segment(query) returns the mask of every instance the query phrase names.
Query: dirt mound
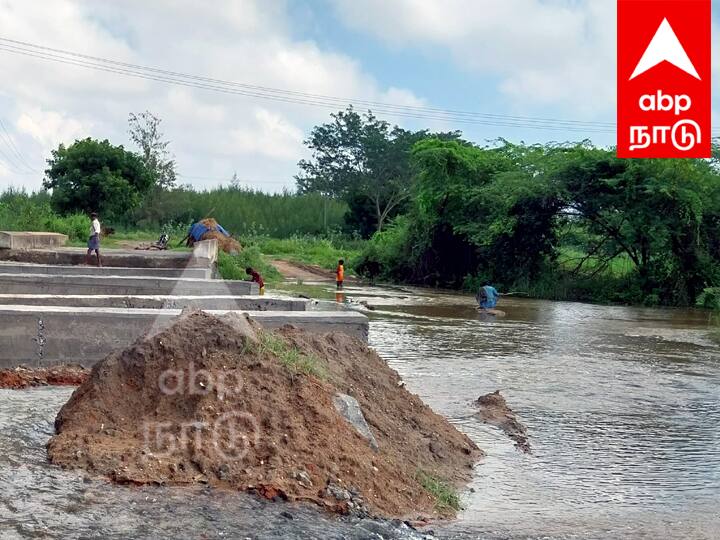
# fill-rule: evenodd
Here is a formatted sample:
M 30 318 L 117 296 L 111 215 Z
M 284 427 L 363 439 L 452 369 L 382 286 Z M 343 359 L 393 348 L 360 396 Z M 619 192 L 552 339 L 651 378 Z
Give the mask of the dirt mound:
M 496 390 L 495 392 L 487 394 L 478 398 L 475 403 L 481 408 L 478 415 L 482 421 L 500 428 L 504 432 L 515 441 L 517 448 L 526 453 L 530 453 L 531 449 L 526 428 L 526 427 L 517 420 L 515 414 L 508 406 L 500 391 Z
M 90 370 L 78 365 L 66 365 L 46 368 L 35 368 L 19 367 L 12 369 L 4 369 L 0 370 L 0 388 L 21 389 L 30 387 L 54 385 L 57 386 L 78 386 L 85 382 L 89 376 Z
M 64 466 L 84 468 L 123 483 L 202 483 L 256 492 L 268 498 L 311 501 L 335 511 L 368 511 L 377 515 L 407 518 L 449 516 L 454 510 L 438 506 L 434 497 L 420 485 L 424 478 L 438 478 L 457 486 L 469 480 L 472 466 L 483 454 L 472 442 L 403 387 L 398 374 L 362 342 L 341 333 L 318 335 L 287 327 L 277 332 L 263 331 L 244 318 L 230 316 L 220 319 L 197 311 L 179 318 L 171 328 L 122 352 L 111 355 L 94 367 L 89 380 L 78 389 L 56 417 L 56 434 L 47 446 L 51 461 Z M 351 408 L 356 399 L 378 449 L 337 411 L 338 399 Z

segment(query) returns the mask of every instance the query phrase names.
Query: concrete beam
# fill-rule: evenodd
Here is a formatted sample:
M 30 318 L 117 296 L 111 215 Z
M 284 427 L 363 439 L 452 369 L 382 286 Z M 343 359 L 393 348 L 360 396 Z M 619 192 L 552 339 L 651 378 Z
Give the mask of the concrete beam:
M 75 295 L 177 295 L 185 296 L 222 295 L 240 296 L 245 295 L 257 295 L 259 291 L 257 284 L 249 281 L 214 280 L 156 277 L 108 276 L 83 275 L 79 276 L 70 276 L 39 274 L 0 274 L 0 291 L 6 294 L 42 294 Z
M 62 247 L 67 241 L 69 237 L 60 233 L 37 232 L 0 231 L 0 249 L 6 249 L 21 250 Z
M 63 363 L 77 363 L 90 366 L 110 353 L 128 347 L 137 340 L 167 328 L 179 314 L 181 310 L 153 310 L 139 309 L 46 307 L 40 308 L 29 306 L 2 306 L 0 310 L 0 368 L 10 368 L 18 365 L 45 366 Z M 340 331 L 367 341 L 368 335 L 368 320 L 364 315 L 351 311 L 327 312 L 266 312 L 245 311 L 258 323 L 271 329 L 290 324 L 314 332 Z M 209 310 L 208 313 L 222 315 L 229 310 Z
M 127 296 L 123 295 L 62 295 L 40 294 L 0 294 L 0 305 L 55 306 L 98 308 L 178 309 L 192 308 L 197 309 L 224 310 L 275 311 L 305 311 L 308 304 L 307 300 L 286 297 L 260 296 L 166 296 L 144 295 Z
M 208 279 L 212 278 L 212 270 L 208 268 L 191 267 L 183 268 L 146 268 L 112 267 L 107 266 L 101 267 L 82 265 L 56 265 L 24 263 L 0 261 L 0 274 L 37 274 L 60 275 L 89 275 L 112 276 L 157 277 L 174 277 Z

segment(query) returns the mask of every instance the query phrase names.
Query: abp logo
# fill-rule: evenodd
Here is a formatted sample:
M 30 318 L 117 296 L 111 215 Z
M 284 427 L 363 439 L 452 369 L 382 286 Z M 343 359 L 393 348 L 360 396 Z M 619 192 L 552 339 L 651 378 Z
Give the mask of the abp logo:
M 711 0 L 618 0 L 618 29 L 617 82 L 618 91 L 617 146 L 618 158 L 702 158 L 711 156 Z

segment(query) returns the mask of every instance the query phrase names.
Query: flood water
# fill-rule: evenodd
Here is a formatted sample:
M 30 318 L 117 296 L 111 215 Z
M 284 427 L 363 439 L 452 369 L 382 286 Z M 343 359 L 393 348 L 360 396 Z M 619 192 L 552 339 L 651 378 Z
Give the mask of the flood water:
M 370 343 L 400 373 L 411 390 L 467 434 L 488 454 L 476 467 L 471 489 L 463 493 L 463 511 L 454 523 L 432 525 L 432 533 L 439 538 L 669 538 L 720 538 L 720 349 L 711 336 L 712 329 L 707 312 L 598 306 L 503 298 L 503 318 L 477 314 L 472 297 L 413 289 L 349 288 L 345 299 L 372 305 Z M 71 393 L 71 389 L 48 388 L 24 391 L 0 391 L 0 538 L 420 538 L 431 531 L 413 532 L 397 524 L 366 520 L 338 519 L 307 507 L 263 502 L 249 495 L 199 489 L 163 488 L 126 488 L 83 478 L 83 473 L 59 470 L 47 464 L 44 445 L 51 435 L 54 416 Z M 501 432 L 474 419 L 473 399 L 499 388 L 528 430 L 533 454 L 521 454 Z

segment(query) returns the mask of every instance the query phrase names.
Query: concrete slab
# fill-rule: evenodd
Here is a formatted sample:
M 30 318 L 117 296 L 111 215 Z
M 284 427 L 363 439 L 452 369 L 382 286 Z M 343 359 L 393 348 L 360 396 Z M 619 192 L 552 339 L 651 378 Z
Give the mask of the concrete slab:
M 68 239 L 67 235 L 57 233 L 41 232 L 7 231 L 0 231 L 0 249 L 7 249 L 19 250 L 28 249 L 52 248 L 64 246 Z
M 39 294 L 0 294 L 0 305 L 55 306 L 100 308 L 104 307 L 117 308 L 161 309 L 182 309 L 186 308 L 220 310 L 282 311 L 306 311 L 309 301 L 295 298 L 268 295 L 264 296 L 172 296 L 138 295 L 133 296 L 119 295 L 61 295 Z
M 212 270 L 208 268 L 189 267 L 185 268 L 147 268 L 113 267 L 106 266 L 101 267 L 82 265 L 58 265 L 23 263 L 16 262 L 0 261 L 0 273 L 21 274 L 78 275 L 124 276 L 147 277 L 176 277 L 206 279 L 212 278 Z
M 257 295 L 259 291 L 257 284 L 249 281 L 214 280 L 156 277 L 108 276 L 83 275 L 79 276 L 71 276 L 40 274 L 0 274 L 0 290 L 5 294 L 109 295 L 182 295 L 187 296 L 222 295 L 240 296 L 245 295 Z
M 218 241 L 214 239 L 198 241 L 193 244 L 193 258 L 200 260 L 206 260 L 211 264 L 217 263 L 218 251 Z
M 184 268 L 190 266 L 198 266 L 204 268 L 214 268 L 208 259 L 195 259 L 191 251 L 161 251 L 102 249 L 103 262 L 106 266 L 117 267 L 152 268 Z M 81 265 L 85 263 L 86 248 L 64 247 L 55 249 L 37 249 L 33 250 L 17 249 L 0 249 L 0 260 L 7 261 L 53 265 Z
M 105 308 L 101 309 L 57 307 L 3 306 L 0 310 L 0 368 L 14 367 L 18 365 L 41 366 L 72 362 L 90 366 L 113 351 L 126 348 L 137 340 L 166 328 L 180 314 L 180 310 L 158 310 Z M 289 324 L 315 332 L 340 331 L 367 341 L 369 320 L 363 315 L 354 311 L 336 312 L 279 312 L 235 311 L 239 313 L 247 313 L 260 324 L 266 327 L 275 328 Z M 229 310 L 207 310 L 214 314 L 226 314 Z

